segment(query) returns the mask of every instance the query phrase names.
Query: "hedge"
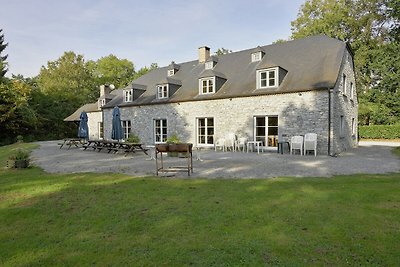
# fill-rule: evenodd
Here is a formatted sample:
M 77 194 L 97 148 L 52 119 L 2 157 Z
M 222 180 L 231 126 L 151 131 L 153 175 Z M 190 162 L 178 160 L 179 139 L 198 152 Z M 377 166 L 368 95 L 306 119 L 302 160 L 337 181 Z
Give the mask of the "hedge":
M 396 139 L 400 138 L 400 124 L 395 124 L 397 125 L 375 125 L 363 126 L 359 126 L 359 137 L 365 139 Z

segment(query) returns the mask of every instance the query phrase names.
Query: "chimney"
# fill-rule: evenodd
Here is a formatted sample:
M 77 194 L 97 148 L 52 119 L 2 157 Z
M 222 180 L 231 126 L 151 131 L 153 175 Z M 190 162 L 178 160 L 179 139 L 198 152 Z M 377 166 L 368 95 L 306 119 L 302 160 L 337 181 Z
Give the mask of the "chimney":
M 100 85 L 100 97 L 105 96 L 110 94 L 111 89 L 109 85 Z
M 201 63 L 205 63 L 206 61 L 210 56 L 210 48 L 206 46 L 205 46 L 198 48 L 199 54 L 199 61 L 200 65 Z

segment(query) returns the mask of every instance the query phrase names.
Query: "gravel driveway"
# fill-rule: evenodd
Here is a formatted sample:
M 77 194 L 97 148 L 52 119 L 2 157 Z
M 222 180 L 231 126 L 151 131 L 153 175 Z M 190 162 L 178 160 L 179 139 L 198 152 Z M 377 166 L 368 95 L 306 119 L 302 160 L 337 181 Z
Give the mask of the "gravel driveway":
M 400 142 L 387 142 L 361 141 L 358 148 L 349 150 L 336 157 L 321 155 L 315 157 L 311 155 L 304 156 L 284 154 L 282 155 L 275 152 L 255 153 L 227 152 L 201 151 L 199 155 L 202 160 L 196 160 L 197 155 L 195 151 L 193 160 L 194 172 L 191 177 L 218 178 L 257 178 L 290 176 L 299 177 L 328 177 L 341 174 L 372 173 L 384 173 L 395 172 L 400 174 L 400 160 L 391 151 L 395 146 L 400 146 Z M 41 147 L 32 151 L 32 163 L 51 173 L 69 173 L 90 172 L 105 173 L 109 172 L 116 173 L 123 173 L 134 176 L 155 176 L 155 161 L 141 152 L 129 156 L 84 150 L 76 148 L 67 149 L 65 148 L 59 149 L 58 141 L 37 142 Z M 170 166 L 184 165 L 186 159 L 166 157 L 165 165 Z M 187 177 L 185 173 L 168 173 L 168 176 L 172 175 L 180 177 Z

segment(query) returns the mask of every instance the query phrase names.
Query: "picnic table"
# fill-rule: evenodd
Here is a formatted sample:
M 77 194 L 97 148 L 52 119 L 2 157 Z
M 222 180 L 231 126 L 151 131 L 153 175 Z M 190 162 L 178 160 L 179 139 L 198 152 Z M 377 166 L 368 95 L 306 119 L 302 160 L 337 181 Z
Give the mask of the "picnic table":
M 78 148 L 86 144 L 84 139 L 76 138 L 66 138 L 62 140 L 64 141 L 60 143 L 57 144 L 60 145 L 60 149 L 65 146 L 68 146 L 67 150 L 68 149 L 70 149 L 72 145 Z
M 141 151 L 148 155 L 147 150 L 149 150 L 145 148 L 144 149 L 143 144 L 138 143 L 122 142 L 110 140 L 88 140 L 88 142 L 84 145 L 83 146 L 84 150 L 91 148 L 98 151 L 99 152 L 103 150 L 108 150 L 107 154 L 112 152 L 116 153 L 121 151 L 125 153 L 125 156 L 130 153 L 134 153 L 137 151 Z

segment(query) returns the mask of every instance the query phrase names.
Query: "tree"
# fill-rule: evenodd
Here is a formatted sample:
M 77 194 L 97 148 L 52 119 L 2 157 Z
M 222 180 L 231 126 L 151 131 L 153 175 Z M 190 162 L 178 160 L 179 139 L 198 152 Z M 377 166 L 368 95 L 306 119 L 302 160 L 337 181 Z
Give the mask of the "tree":
M 2 34 L 3 29 L 0 29 L 0 80 L 3 78 L 8 70 L 7 68 L 7 64 L 6 60 L 8 56 L 9 55 L 5 55 L 3 56 L 1 55 L 4 50 L 8 45 L 8 43 L 4 43 L 4 34 Z
M 133 79 L 135 72 L 134 66 L 132 62 L 126 59 L 120 59 L 114 55 L 110 54 L 109 56 L 103 57 L 95 62 L 89 62 L 90 69 L 92 70 L 95 77 L 98 85 L 105 84 L 115 84 L 116 88 L 120 88 L 124 87 L 130 83 Z
M 15 140 L 16 135 L 22 135 L 30 133 L 36 129 L 38 121 L 37 118 L 36 113 L 29 104 L 29 102 L 31 95 L 31 87 L 23 81 L 16 79 L 11 80 L 0 83 L 0 130 L 0 139 L 5 140 L 14 138 Z
M 227 49 L 222 47 L 223 48 L 218 48 L 218 49 L 215 53 L 215 55 L 219 56 L 222 55 L 230 53 L 232 53 L 232 50 Z
M 357 80 L 357 87 L 360 103 L 360 122 L 378 124 L 395 122 L 397 101 L 393 101 L 398 90 L 400 81 L 399 68 L 399 58 L 398 53 L 399 45 L 396 41 L 399 26 L 399 0 L 308 0 L 301 7 L 296 20 L 292 21 L 292 38 L 296 39 L 311 35 L 324 34 L 350 43 L 354 53 L 355 69 Z M 367 92 L 372 89 L 375 92 Z
M 150 66 L 150 67 L 145 66 L 140 69 L 138 70 L 140 71 L 135 72 L 134 76 L 132 80 L 134 80 L 145 74 L 150 71 L 155 69 L 158 68 L 158 64 L 156 63 L 152 63 Z
M 34 98 L 32 103 L 40 116 L 40 119 L 44 133 L 50 129 L 54 137 L 61 137 L 72 134 L 76 127 L 73 125 L 64 123 L 63 119 L 75 111 L 79 107 L 86 103 L 94 101 L 98 98 L 98 87 L 93 76 L 86 63 L 82 55 L 78 55 L 72 52 L 65 52 L 60 58 L 55 61 L 49 61 L 46 67 L 42 67 L 37 79 L 38 90 L 34 92 Z

